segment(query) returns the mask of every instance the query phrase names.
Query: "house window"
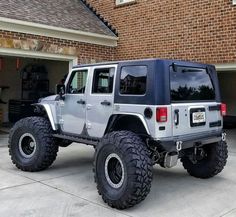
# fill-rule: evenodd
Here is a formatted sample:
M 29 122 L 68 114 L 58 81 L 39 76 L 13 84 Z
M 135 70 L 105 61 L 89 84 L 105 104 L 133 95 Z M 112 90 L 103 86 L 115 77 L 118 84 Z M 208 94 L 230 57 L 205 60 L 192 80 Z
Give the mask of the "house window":
M 120 5 L 132 2 L 135 2 L 137 0 L 116 0 L 116 5 Z
M 233 5 L 236 5 L 236 0 L 232 0 Z

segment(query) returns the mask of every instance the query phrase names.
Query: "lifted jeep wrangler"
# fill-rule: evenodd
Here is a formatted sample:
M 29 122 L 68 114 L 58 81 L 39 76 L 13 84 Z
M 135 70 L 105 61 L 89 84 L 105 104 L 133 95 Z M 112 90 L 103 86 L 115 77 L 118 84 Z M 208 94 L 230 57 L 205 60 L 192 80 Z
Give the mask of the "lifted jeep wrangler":
M 199 178 L 210 178 L 221 172 L 226 164 L 228 154 L 225 139 L 225 135 L 222 131 L 222 117 L 226 112 L 226 106 L 221 103 L 217 75 L 214 66 L 188 62 L 168 60 L 150 59 L 152 60 L 127 61 L 76 66 L 70 73 L 64 85 L 57 85 L 58 95 L 48 97 L 40 100 L 35 106 L 36 116 L 23 119 L 16 123 L 10 133 L 9 148 L 12 161 L 18 168 L 24 171 L 38 171 L 48 168 L 56 158 L 59 146 L 68 146 L 73 142 L 89 144 L 95 146 L 94 175 L 98 191 L 107 204 L 118 209 L 123 209 L 134 206 L 146 198 L 151 188 L 152 174 L 152 166 L 158 163 L 161 167 L 168 168 L 175 167 L 179 158 L 190 175 Z

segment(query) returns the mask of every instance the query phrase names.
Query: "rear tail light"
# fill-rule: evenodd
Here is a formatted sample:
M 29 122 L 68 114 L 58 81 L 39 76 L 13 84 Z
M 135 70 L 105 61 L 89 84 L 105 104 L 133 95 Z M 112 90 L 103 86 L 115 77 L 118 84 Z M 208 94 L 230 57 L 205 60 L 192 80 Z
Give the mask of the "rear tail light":
M 226 116 L 227 111 L 227 107 L 225 103 L 224 105 L 222 102 L 220 109 L 221 107 L 220 111 L 221 109 L 221 114 L 222 116 Z
M 168 116 L 167 111 L 168 111 L 166 107 L 160 107 L 162 108 L 157 108 L 156 111 L 156 121 L 159 122 L 167 122 L 167 118 Z

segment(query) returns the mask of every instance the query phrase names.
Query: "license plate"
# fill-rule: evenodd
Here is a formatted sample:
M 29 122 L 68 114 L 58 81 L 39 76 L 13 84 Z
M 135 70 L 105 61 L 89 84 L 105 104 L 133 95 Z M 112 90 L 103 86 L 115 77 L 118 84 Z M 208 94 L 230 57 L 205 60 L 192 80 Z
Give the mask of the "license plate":
M 201 123 L 205 122 L 206 118 L 205 117 L 205 112 L 195 112 L 193 113 L 192 114 L 192 123 L 195 123 L 193 124 L 197 123 Z

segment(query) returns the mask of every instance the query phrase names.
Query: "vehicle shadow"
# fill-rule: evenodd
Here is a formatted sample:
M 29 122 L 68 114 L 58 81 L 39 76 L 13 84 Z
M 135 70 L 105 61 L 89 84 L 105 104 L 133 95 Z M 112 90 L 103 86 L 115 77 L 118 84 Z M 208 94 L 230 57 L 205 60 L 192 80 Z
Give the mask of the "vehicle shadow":
M 145 201 L 134 207 L 124 211 L 124 213 L 139 213 L 139 216 L 147 214 L 145 210 L 151 210 L 158 205 L 158 210 L 162 207 L 172 207 L 172 204 L 180 205 L 184 206 L 187 200 L 195 202 L 195 200 L 206 197 L 217 189 L 221 189 L 225 181 L 224 176 L 220 175 L 210 179 L 199 179 L 189 176 L 182 166 L 179 161 L 176 167 L 169 169 L 164 169 L 157 165 L 153 166 L 153 178 L 151 190 Z M 70 185 L 66 189 L 70 191 L 78 193 L 80 196 L 95 202 L 98 202 L 105 205 L 98 195 L 94 184 L 92 166 L 93 168 L 93 159 L 94 151 L 90 149 L 88 152 L 86 150 L 80 151 L 80 149 L 73 149 L 73 151 L 62 151 L 54 165 L 47 171 L 50 173 L 59 174 L 63 171 L 66 171 L 72 174 L 78 174 L 72 178 L 64 179 L 68 182 L 62 185 Z M 92 192 L 91 194 L 87 194 L 89 188 Z M 78 186 L 77 180 L 80 180 L 80 186 Z
M 92 168 L 94 156 L 94 149 L 91 147 L 86 147 L 81 150 L 80 148 L 74 148 L 71 150 L 65 150 L 68 148 L 60 148 L 57 159 L 56 160 L 50 169 L 51 171 L 55 170 L 68 169 L 76 168 L 79 170 L 86 168 L 87 169 L 89 169 L 90 166 Z
M 225 178 L 223 174 L 210 179 L 202 180 L 189 176 L 179 161 L 176 167 L 169 169 L 162 168 L 158 165 L 153 166 L 153 178 L 151 190 L 149 194 L 143 202 L 132 208 L 121 211 L 121 213 L 131 216 L 157 216 L 173 216 L 177 213 L 181 214 L 182 212 L 179 207 L 183 207 L 183 209 L 187 209 L 186 207 L 194 205 L 194 207 L 210 195 L 217 197 L 222 193 L 216 193 L 225 186 Z M 46 180 L 47 185 L 49 185 L 67 192 L 72 193 L 83 199 L 108 207 L 108 205 L 104 203 L 102 199 L 98 194 L 94 181 L 92 167 L 93 169 L 93 160 L 94 150 L 85 148 L 69 148 L 69 150 L 65 149 L 62 149 L 55 163 L 44 173 L 43 170 L 40 178 Z M 63 178 L 49 180 L 53 177 L 61 177 Z M 213 196 L 209 200 L 216 200 Z M 191 215 L 182 215 L 186 217 Z
M 142 212 L 143 209 L 147 210 L 152 208 L 153 206 L 164 207 L 171 207 L 175 204 L 179 206 L 186 206 L 186 200 L 191 204 L 190 200 L 191 201 L 202 199 L 206 198 L 210 194 L 217 191 L 217 189 L 221 189 L 225 182 L 226 178 L 220 175 L 214 177 L 209 179 L 201 179 L 190 176 L 184 168 L 182 167 L 180 161 L 177 167 L 170 169 L 165 169 L 155 165 L 153 169 L 153 180 L 151 190 L 148 196 L 144 201 L 134 208 L 131 208 L 127 211 L 132 212 Z

